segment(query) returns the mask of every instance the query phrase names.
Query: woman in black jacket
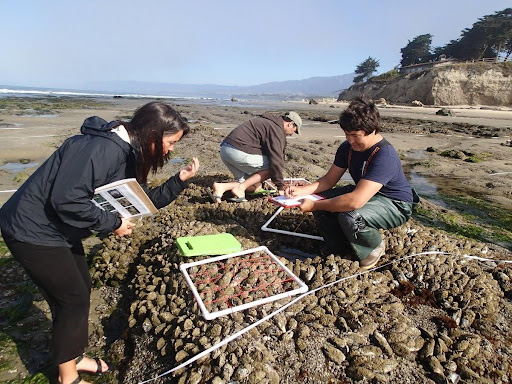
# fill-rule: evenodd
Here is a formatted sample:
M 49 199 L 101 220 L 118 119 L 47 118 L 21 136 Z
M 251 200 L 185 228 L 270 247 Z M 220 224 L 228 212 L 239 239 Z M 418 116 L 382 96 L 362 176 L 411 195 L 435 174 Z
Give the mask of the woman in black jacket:
M 127 178 L 137 178 L 156 207 L 161 208 L 172 202 L 187 185 L 186 181 L 195 175 L 199 167 L 198 158 L 193 158 L 192 163 L 158 187 L 149 190 L 145 185 L 149 171 L 155 172 L 166 163 L 174 146 L 190 130 L 187 122 L 169 105 L 158 102 L 152 102 L 138 108 L 130 122 L 113 121 L 109 123 L 97 116 L 86 119 L 81 129 L 82 134 L 69 138 L 32 175 L 0 209 L 0 227 L 5 241 L 12 254 L 21 264 L 38 287 L 49 304 L 52 314 L 53 326 L 51 347 L 54 359 L 59 368 L 59 382 L 63 384 L 78 384 L 81 380 L 77 372 L 105 373 L 109 368 L 104 361 L 82 356 L 88 342 L 88 318 L 90 302 L 91 280 L 81 241 L 93 232 L 104 233 L 114 232 L 118 237 L 131 234 L 134 223 L 115 214 L 101 209 L 91 201 L 95 189 L 103 185 Z

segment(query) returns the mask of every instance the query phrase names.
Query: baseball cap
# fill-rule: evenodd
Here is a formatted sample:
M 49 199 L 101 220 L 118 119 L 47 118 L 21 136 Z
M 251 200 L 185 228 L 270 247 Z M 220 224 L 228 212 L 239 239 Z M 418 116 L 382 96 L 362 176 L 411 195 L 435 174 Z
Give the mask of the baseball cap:
M 300 129 L 301 129 L 302 124 L 302 120 L 300 116 L 295 112 L 294 111 L 290 111 L 285 114 L 285 117 L 293 121 L 297 128 L 296 132 L 300 135 L 301 133 Z

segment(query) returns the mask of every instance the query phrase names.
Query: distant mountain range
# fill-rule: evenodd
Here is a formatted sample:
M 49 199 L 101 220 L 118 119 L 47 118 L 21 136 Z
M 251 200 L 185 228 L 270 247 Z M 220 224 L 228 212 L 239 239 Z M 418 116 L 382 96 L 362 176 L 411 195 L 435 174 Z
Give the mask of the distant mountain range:
M 163 95 L 172 95 L 182 97 L 206 97 L 225 98 L 249 96 L 252 98 L 259 96 L 267 96 L 271 95 L 290 98 L 327 97 L 337 97 L 341 91 L 350 87 L 353 82 L 354 74 L 347 74 L 343 75 L 326 77 L 316 77 L 300 80 L 292 80 L 266 83 L 250 86 L 229 86 L 209 84 L 196 85 L 192 84 L 165 83 L 134 81 L 116 81 L 88 83 L 87 88 L 99 91 L 126 93 L 148 94 Z

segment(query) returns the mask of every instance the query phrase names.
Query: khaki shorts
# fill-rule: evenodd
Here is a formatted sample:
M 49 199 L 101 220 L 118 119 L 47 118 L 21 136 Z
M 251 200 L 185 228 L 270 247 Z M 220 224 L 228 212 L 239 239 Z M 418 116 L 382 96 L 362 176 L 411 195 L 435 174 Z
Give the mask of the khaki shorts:
M 269 161 L 267 156 L 254 154 L 249 154 L 242 151 L 227 143 L 222 143 L 220 149 L 220 156 L 223 162 L 233 175 L 238 182 L 242 182 L 255 173 L 269 168 Z

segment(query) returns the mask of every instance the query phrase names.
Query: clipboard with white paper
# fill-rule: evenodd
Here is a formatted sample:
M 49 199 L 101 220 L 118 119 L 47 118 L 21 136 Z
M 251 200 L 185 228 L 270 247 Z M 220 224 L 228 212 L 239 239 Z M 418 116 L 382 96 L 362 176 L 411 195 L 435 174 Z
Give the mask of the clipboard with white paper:
M 302 200 L 307 199 L 315 201 L 322 200 L 324 199 L 324 197 L 316 194 L 307 195 L 293 198 L 288 198 L 282 195 L 281 196 L 269 197 L 269 201 L 273 203 L 281 206 L 286 208 L 290 208 L 299 206 L 302 204 Z

